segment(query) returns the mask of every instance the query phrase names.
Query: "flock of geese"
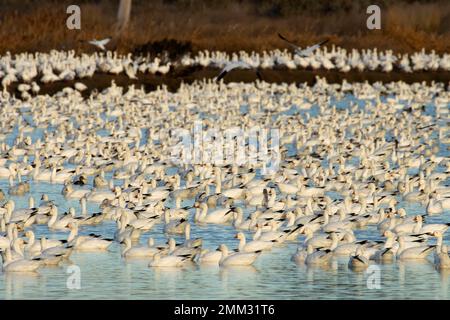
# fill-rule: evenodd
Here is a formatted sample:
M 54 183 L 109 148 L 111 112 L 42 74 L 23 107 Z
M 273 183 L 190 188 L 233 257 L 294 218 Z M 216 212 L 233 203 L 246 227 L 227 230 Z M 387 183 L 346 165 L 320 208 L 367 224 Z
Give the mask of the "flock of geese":
M 450 209 L 450 173 L 448 115 L 450 92 L 443 84 L 367 83 L 330 84 L 319 78 L 314 86 L 287 84 L 227 84 L 206 80 L 182 86 L 173 94 L 163 86 L 150 93 L 132 86 L 126 90 L 115 85 L 84 99 L 79 91 L 68 87 L 52 96 L 36 94 L 25 102 L 4 91 L 0 97 L 0 179 L 9 180 L 9 188 L 0 192 L 0 247 L 4 272 L 29 272 L 68 261 L 73 252 L 107 252 L 112 245 L 120 245 L 122 259 L 138 258 L 147 259 L 149 267 L 182 267 L 194 264 L 213 264 L 221 267 L 253 265 L 261 255 L 271 255 L 271 250 L 291 242 L 298 243 L 298 250 L 291 256 L 295 263 L 316 266 L 328 265 L 333 257 L 347 257 L 349 268 L 363 270 L 373 263 L 383 263 L 398 260 L 431 260 L 438 269 L 450 269 L 446 233 L 450 224 L 445 221 Z M 181 140 L 172 133 L 177 127 L 192 132 L 196 121 L 202 121 L 205 129 L 214 128 L 220 131 L 239 126 L 245 132 L 256 126 L 279 129 L 279 169 L 274 173 L 262 174 L 263 162 L 238 164 L 231 160 L 220 164 L 207 162 L 178 164 L 173 157 L 173 149 Z M 50 53 L 2 58 L 2 70 L 7 66 L 18 74 L 41 67 L 78 72 L 86 66 L 97 67 L 113 57 L 97 55 L 76 58 L 72 53 Z M 206 239 L 194 236 L 199 227 L 212 224 L 230 226 L 235 229 L 234 239 L 212 248 Z M 34 200 L 32 190 L 42 183 L 60 184 L 62 194 L 68 199 L 79 201 L 79 206 L 69 208 L 65 213 L 46 193 Z M 112 222 L 115 226 L 113 233 L 87 232 L 88 228 Z M 158 224 L 168 241 L 155 244 L 154 233 Z M 13 198 L 28 197 L 28 208 L 18 208 Z M 207 154 L 209 146 L 200 144 L 195 151 Z M 99 204 L 98 212 L 89 212 L 88 203 Z M 337 102 L 346 100 L 349 92 L 355 97 L 344 106 Z M 36 234 L 36 226 L 47 228 L 40 238 Z M 369 232 L 370 237 L 359 238 L 361 228 Z M 405 210 L 411 204 L 415 204 L 417 212 Z
M 375 71 L 391 72 L 395 70 L 405 72 L 438 71 L 450 71 L 450 54 L 437 55 L 434 51 L 427 53 L 423 50 L 412 54 L 394 54 L 391 50 L 381 51 L 369 49 L 360 51 L 353 49 L 349 52 L 345 49 L 332 45 L 330 50 L 326 47 L 320 48 L 329 41 L 325 40 L 304 49 L 279 34 L 280 38 L 293 48 L 293 54 L 286 50 L 274 50 L 269 52 L 255 53 L 249 53 L 242 51 L 233 53 L 202 51 L 193 56 L 187 54 L 177 61 L 170 61 L 164 57 L 160 57 L 121 55 L 116 52 L 106 51 L 110 38 L 88 42 L 102 51 L 91 54 L 76 55 L 75 51 L 58 51 L 54 50 L 49 53 L 21 53 L 13 56 L 9 53 L 0 57 L 0 76 L 2 88 L 6 90 L 12 83 L 19 83 L 18 90 L 23 94 L 22 98 L 27 98 L 31 95 L 39 93 L 40 89 L 39 83 L 51 83 L 59 81 L 67 81 L 92 77 L 96 73 L 104 73 L 116 75 L 123 74 L 132 79 L 137 79 L 138 75 L 148 73 L 162 75 L 169 73 L 172 69 L 182 66 L 186 67 L 197 66 L 228 69 L 233 68 L 249 68 L 262 69 L 275 68 L 323 70 L 336 70 L 340 72 L 359 71 Z M 81 83 L 77 83 L 77 90 L 84 90 L 87 88 Z

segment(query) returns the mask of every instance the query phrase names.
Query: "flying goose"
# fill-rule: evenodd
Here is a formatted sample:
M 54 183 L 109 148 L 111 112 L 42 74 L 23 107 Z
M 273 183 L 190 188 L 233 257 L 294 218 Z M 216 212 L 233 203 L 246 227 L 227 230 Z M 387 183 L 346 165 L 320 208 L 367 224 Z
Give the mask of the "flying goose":
M 294 48 L 296 54 L 302 57 L 306 57 L 310 56 L 313 52 L 321 46 L 329 41 L 329 39 L 324 40 L 318 43 L 308 47 L 305 49 L 303 49 L 303 50 L 291 41 L 287 39 L 282 35 L 279 33 L 278 32 L 278 36 L 283 40 L 287 42 L 290 46 Z
M 221 71 L 219 75 L 217 76 L 216 81 L 217 82 L 218 82 L 223 78 L 231 71 L 234 69 L 238 68 L 243 69 L 255 69 L 256 74 L 258 78 L 258 79 L 262 81 L 262 77 L 260 72 L 259 69 L 255 68 L 249 64 L 243 61 L 237 61 L 235 62 L 231 62 L 226 65 Z
M 106 50 L 105 46 L 109 43 L 112 38 L 110 37 L 106 38 L 101 40 L 98 40 L 94 39 L 87 42 L 92 45 L 93 45 L 98 48 L 104 51 Z

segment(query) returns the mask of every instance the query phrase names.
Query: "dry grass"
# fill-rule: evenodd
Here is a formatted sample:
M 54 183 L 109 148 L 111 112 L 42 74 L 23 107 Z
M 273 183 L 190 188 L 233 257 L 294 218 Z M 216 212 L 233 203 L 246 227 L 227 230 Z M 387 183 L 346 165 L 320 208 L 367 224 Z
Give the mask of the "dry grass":
M 450 3 L 443 1 L 407 4 L 403 3 L 386 3 L 382 10 L 382 30 L 371 31 L 366 29 L 366 0 L 356 6 L 354 1 L 341 0 L 341 10 L 330 6 L 334 1 L 317 1 L 321 7 L 313 8 L 315 1 L 303 0 L 255 0 L 242 3 L 238 0 L 205 2 L 200 0 L 160 0 L 144 1 L 134 0 L 130 27 L 120 40 L 110 45 L 122 52 L 132 51 L 137 47 L 146 43 L 167 38 L 191 42 L 195 50 L 205 49 L 231 51 L 241 50 L 252 51 L 261 51 L 285 46 L 275 34 L 280 32 L 295 40 L 301 45 L 308 44 L 329 36 L 331 43 L 348 48 L 367 48 L 392 49 L 399 52 L 410 52 L 422 49 L 435 50 L 439 53 L 450 51 Z M 74 49 L 80 52 L 93 50 L 80 40 L 105 37 L 111 35 L 114 29 L 118 1 L 95 0 L 83 1 L 26 0 L 20 1 L 4 0 L 0 14 L 0 52 L 47 51 L 54 49 Z M 66 6 L 79 2 L 82 13 L 82 30 L 67 30 L 66 25 Z

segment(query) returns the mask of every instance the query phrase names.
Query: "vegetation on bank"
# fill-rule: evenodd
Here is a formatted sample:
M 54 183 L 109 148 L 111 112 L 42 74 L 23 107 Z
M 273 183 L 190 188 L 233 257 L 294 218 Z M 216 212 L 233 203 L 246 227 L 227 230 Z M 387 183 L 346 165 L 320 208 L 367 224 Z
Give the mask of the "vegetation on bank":
M 441 53 L 450 51 L 450 1 L 395 1 L 391 0 L 377 1 L 381 8 L 382 30 L 367 30 L 366 25 L 366 9 L 373 1 L 335 0 L 219 0 L 133 0 L 132 15 L 129 27 L 120 40 L 111 42 L 111 48 L 124 52 L 138 52 L 150 47 L 153 42 L 165 39 L 174 39 L 190 50 L 222 50 L 230 52 L 238 50 L 259 51 L 286 47 L 276 35 L 278 31 L 295 40 L 302 46 L 327 38 L 334 44 L 347 48 L 366 48 L 391 49 L 397 52 L 413 52 L 423 48 Z M 80 40 L 106 37 L 112 34 L 119 1 L 103 0 L 2 0 L 0 15 L 0 53 L 10 52 L 62 50 L 67 49 L 90 52 L 95 49 Z M 66 6 L 77 3 L 81 8 L 81 30 L 70 30 L 66 29 Z

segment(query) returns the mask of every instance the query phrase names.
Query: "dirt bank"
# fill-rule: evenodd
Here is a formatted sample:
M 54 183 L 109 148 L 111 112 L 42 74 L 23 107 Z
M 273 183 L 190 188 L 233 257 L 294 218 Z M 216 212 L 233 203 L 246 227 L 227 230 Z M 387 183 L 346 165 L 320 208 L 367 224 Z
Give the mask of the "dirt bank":
M 82 82 L 89 88 L 83 93 L 86 97 L 91 91 L 95 89 L 100 91 L 109 86 L 113 80 L 119 86 L 126 87 L 134 83 L 136 87 L 144 86 L 145 90 L 149 91 L 157 88 L 157 86 L 166 85 L 170 91 L 176 91 L 179 87 L 181 83 L 191 83 L 196 80 L 207 79 L 214 79 L 218 74 L 220 70 L 215 68 L 190 67 L 175 69 L 165 75 L 139 74 L 137 79 L 133 80 L 129 78 L 124 74 L 116 75 L 97 73 L 91 78 L 74 80 L 75 81 L 61 81 L 48 84 L 38 83 L 41 88 L 40 94 L 53 94 L 68 86 L 73 86 L 75 82 Z M 329 83 L 339 83 L 346 79 L 350 82 L 360 82 L 367 81 L 370 83 L 380 81 L 384 83 L 394 81 L 403 81 L 407 83 L 421 82 L 425 80 L 428 84 L 433 81 L 438 82 L 450 83 L 450 72 L 419 72 L 415 73 L 393 72 L 387 73 L 376 71 L 354 72 L 343 73 L 335 71 L 318 70 L 314 71 L 310 70 L 266 69 L 261 72 L 265 81 L 272 83 L 279 83 L 283 82 L 292 83 L 304 83 L 313 84 L 316 80 L 317 76 L 326 78 Z M 255 73 L 249 70 L 235 70 L 226 76 L 224 82 L 249 82 L 256 81 L 256 77 Z M 10 92 L 18 94 L 17 88 L 18 84 L 16 83 L 8 88 Z

